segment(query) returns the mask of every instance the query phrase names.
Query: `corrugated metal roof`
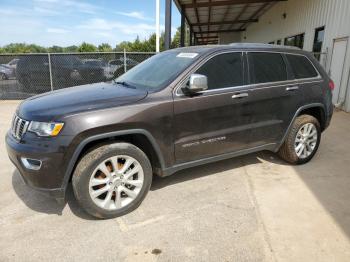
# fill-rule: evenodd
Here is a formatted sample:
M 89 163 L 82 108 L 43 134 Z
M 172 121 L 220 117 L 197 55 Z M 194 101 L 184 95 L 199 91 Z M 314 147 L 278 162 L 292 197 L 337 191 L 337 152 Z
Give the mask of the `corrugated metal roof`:
M 230 0 L 232 1 L 224 0 L 174 0 L 180 12 L 183 10 L 187 22 L 192 29 L 199 43 L 214 43 L 218 41 L 218 32 L 235 32 L 244 31 L 247 27 L 250 24 L 258 21 L 259 17 L 272 7 L 277 1 L 287 1 L 285 0 Z

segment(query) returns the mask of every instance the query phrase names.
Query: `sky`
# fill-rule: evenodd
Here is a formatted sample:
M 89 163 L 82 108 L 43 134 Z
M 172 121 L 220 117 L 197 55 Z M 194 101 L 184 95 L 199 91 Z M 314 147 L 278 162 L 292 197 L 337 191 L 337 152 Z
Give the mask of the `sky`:
M 48 46 L 57 45 L 61 46 L 80 45 L 83 41 L 97 45 L 103 43 L 108 43 L 113 47 L 122 41 L 133 41 L 138 35 L 142 40 L 155 32 L 155 0 L 81 0 L 0 0 L 0 22 L 1 26 L 0 35 L 0 46 L 12 43 L 32 43 L 44 46 Z M 172 34 L 174 34 L 176 29 L 180 23 L 180 15 L 174 3 L 172 9 Z M 160 0 L 161 9 L 160 16 L 161 31 L 164 31 L 165 7 L 165 0 Z

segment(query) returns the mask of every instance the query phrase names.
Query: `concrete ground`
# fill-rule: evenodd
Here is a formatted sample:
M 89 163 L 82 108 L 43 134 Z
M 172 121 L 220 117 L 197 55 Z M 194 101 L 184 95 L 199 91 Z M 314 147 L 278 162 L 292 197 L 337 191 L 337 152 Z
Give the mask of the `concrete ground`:
M 120 218 L 102 221 L 92 219 L 81 210 L 74 199 L 71 188 L 68 192 L 68 203 L 64 206 L 60 206 L 53 200 L 45 197 L 29 189 L 22 183 L 18 173 L 7 157 L 3 138 L 0 142 L 0 261 L 185 261 L 350 261 L 350 115 L 343 112 L 336 112 L 331 126 L 324 134 L 319 151 L 311 162 L 303 166 L 291 166 L 283 162 L 270 153 L 263 152 L 186 170 L 167 178 L 155 180 L 147 197 L 140 207 L 132 213 Z M 0 137 L 4 137 L 18 102 L 0 102 Z

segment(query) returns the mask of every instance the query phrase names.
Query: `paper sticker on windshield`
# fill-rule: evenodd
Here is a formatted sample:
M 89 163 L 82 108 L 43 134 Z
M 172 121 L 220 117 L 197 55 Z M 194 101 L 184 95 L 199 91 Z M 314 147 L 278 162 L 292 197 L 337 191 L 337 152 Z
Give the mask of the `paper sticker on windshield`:
M 176 56 L 178 57 L 185 58 L 191 58 L 191 59 L 195 58 L 198 54 L 199 53 L 180 53 Z

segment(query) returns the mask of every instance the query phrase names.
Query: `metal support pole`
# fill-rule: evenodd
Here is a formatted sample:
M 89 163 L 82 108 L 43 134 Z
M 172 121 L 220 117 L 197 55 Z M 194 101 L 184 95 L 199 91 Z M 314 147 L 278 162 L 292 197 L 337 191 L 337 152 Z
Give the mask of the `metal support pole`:
M 156 0 L 156 52 L 158 53 L 160 50 L 160 0 Z
M 165 0 L 165 50 L 171 49 L 170 48 L 171 38 L 171 11 L 172 1 L 170 0 Z
M 127 70 L 127 66 L 126 59 L 126 51 L 124 47 L 124 74 Z
M 189 45 L 192 46 L 193 44 L 193 31 L 191 27 L 189 27 L 190 33 Z
M 184 7 L 181 7 L 181 24 L 180 41 L 180 47 L 184 47 L 185 39 L 185 16 L 184 11 L 185 13 L 184 9 L 185 11 Z
M 48 53 L 48 59 L 49 71 L 50 83 L 51 91 L 53 91 L 53 84 L 52 73 L 51 58 L 50 53 Z

